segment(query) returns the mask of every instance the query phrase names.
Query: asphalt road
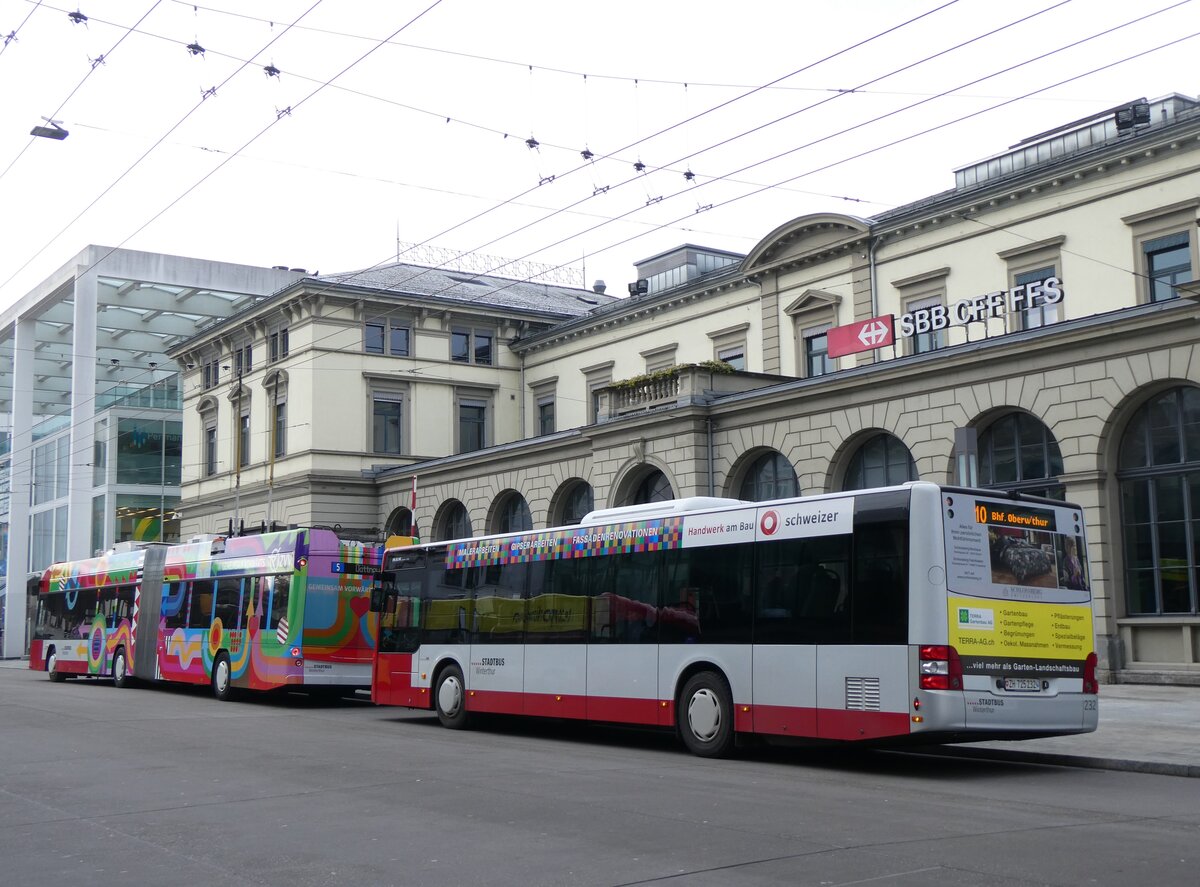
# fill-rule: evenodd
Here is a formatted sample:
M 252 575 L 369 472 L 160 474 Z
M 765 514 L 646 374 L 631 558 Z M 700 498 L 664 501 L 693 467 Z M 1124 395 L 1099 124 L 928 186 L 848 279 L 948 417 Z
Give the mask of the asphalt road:
M 106 682 L 50 684 L 42 674 L 0 668 L 0 884 L 7 885 L 415 885 L 863 885 L 1195 885 L 1200 866 L 1200 796 L 1195 779 L 906 753 L 765 750 L 722 762 L 689 757 L 668 735 L 501 719 L 469 732 L 444 731 L 430 715 L 354 702 L 318 702 L 297 696 L 268 701 L 219 703 L 203 690 L 151 688 L 117 690 Z

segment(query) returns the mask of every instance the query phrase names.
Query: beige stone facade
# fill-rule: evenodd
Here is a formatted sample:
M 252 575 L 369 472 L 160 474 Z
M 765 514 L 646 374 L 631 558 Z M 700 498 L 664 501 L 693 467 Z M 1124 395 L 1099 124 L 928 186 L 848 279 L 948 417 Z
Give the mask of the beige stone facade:
M 1113 115 L 1096 115 L 957 171 L 955 189 L 868 220 L 828 213 L 805 215 L 768 233 L 746 257 L 675 286 L 519 330 L 503 344 L 497 366 L 481 369 L 472 385 L 492 392 L 496 430 L 484 449 L 461 453 L 439 424 L 455 422 L 453 391 L 464 386 L 451 365 L 407 374 L 416 448 L 388 465 L 351 441 L 371 424 L 364 412 L 372 372 L 361 366 L 351 321 L 337 350 L 293 354 L 315 377 L 334 369 L 340 374 L 314 402 L 313 425 L 327 408 L 338 429 L 321 447 L 297 437 L 293 522 L 321 522 L 344 507 L 355 525 L 395 531 L 414 516 L 424 539 L 570 523 L 582 505 L 613 507 L 664 495 L 750 497 L 768 475 L 807 494 L 853 488 L 865 478 L 956 480 L 956 430 L 978 434 L 980 482 L 1062 496 L 1086 512 L 1102 671 L 1112 680 L 1200 683 L 1200 354 L 1195 353 L 1200 310 L 1194 299 L 1200 183 L 1200 110 L 1193 100 L 1171 95 L 1154 103 L 1154 126 L 1117 132 Z M 830 329 L 887 317 L 897 334 L 893 344 L 829 358 Z M 185 525 L 199 529 L 229 507 L 229 478 L 189 483 L 199 496 L 184 504 Z M 266 493 L 260 478 L 241 489 L 243 507 L 259 508 Z M 316 489 L 328 489 L 329 508 L 318 515 Z M 740 372 L 721 372 L 720 359 L 733 359 Z M 410 513 L 413 478 L 417 479 L 416 511 Z

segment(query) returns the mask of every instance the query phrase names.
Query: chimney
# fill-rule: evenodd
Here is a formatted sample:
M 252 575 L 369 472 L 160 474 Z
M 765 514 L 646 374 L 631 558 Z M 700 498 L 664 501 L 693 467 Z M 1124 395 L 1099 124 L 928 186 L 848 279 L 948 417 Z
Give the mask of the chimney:
M 593 284 L 592 288 L 594 293 L 600 294 L 604 294 L 606 290 L 606 285 L 605 281 L 601 280 L 596 280 Z

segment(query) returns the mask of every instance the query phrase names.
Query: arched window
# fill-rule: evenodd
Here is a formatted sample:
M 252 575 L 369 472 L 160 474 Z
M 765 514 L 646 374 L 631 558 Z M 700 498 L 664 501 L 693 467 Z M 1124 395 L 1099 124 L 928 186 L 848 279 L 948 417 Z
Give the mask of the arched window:
M 1034 416 L 1014 411 L 996 421 L 980 434 L 978 443 L 979 461 L 979 481 L 982 486 L 1019 491 L 1044 497 L 1062 499 L 1065 495 L 1063 485 L 1057 480 L 1063 471 L 1062 457 L 1056 440 L 1046 425 Z
M 764 454 L 755 460 L 748 470 L 739 490 L 739 498 L 749 501 L 764 501 L 799 496 L 799 486 L 796 474 L 791 464 L 781 453 L 772 452 Z
M 573 486 L 563 501 L 558 522 L 563 525 L 579 524 L 584 516 L 594 509 L 594 495 L 591 485 L 585 482 L 580 482 Z
M 469 516 L 465 507 L 461 502 L 456 502 L 446 509 L 440 519 L 437 534 L 437 539 L 443 541 L 448 540 L 469 538 L 472 534 Z
M 1154 397 L 1137 411 L 1122 438 L 1119 456 L 1119 467 L 1128 615 L 1199 614 L 1197 567 L 1200 563 L 1200 389 L 1180 387 Z
M 496 512 L 495 519 L 495 533 L 513 533 L 527 531 L 532 529 L 532 518 L 530 510 L 524 498 L 519 493 L 510 493 L 502 502 Z
M 900 439 L 890 433 L 882 432 L 871 437 L 860 446 L 851 459 L 843 483 L 843 490 L 864 489 L 895 485 L 918 479 L 915 463 L 908 449 Z
M 632 504 L 643 504 L 655 502 L 669 501 L 674 498 L 674 493 L 670 483 L 663 472 L 656 469 L 645 476 L 638 485 L 634 492 Z
M 385 536 L 399 535 L 404 536 L 412 535 L 413 513 L 406 507 L 398 507 L 390 514 L 385 525 Z

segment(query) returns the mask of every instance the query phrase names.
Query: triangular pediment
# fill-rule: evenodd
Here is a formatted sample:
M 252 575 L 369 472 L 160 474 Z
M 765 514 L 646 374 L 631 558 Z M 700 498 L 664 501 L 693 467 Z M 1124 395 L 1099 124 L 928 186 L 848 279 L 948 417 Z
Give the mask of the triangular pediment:
M 785 314 L 793 315 L 826 309 L 835 309 L 840 304 L 841 296 L 814 288 L 806 290 L 785 308 Z

